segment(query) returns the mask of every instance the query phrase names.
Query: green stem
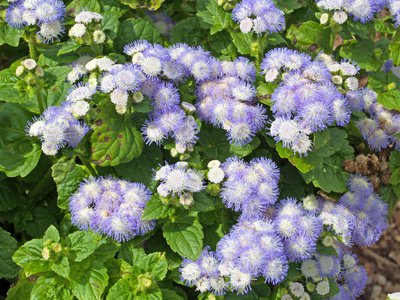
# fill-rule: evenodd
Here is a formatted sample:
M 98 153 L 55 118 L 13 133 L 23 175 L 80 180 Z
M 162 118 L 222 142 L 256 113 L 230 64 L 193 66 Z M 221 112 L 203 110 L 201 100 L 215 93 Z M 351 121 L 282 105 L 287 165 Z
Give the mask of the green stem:
M 79 158 L 86 167 L 91 175 L 94 176 L 98 176 L 98 173 L 96 169 L 94 168 L 93 167 L 90 162 L 83 157 L 84 156 L 78 155 Z
M 36 44 L 36 39 L 34 34 L 32 33 L 28 33 L 27 41 L 29 46 L 29 50 L 30 58 L 34 59 L 36 62 L 38 58 L 38 54 Z
M 35 88 L 35 92 L 39 108 L 40 112 L 40 114 L 43 113 L 43 112 L 45 108 L 45 103 L 40 90 L 40 88 L 36 83 Z
M 33 190 L 29 191 L 28 197 L 29 199 L 33 199 L 39 196 L 43 196 L 50 192 L 53 187 L 52 182 L 52 170 L 53 169 L 49 168 L 46 173 L 40 180 Z

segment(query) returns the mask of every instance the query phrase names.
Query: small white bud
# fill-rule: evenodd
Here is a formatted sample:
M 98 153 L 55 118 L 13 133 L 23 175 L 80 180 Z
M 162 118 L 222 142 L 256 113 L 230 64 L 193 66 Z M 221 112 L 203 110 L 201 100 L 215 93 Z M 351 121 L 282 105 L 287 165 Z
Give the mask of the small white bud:
M 214 168 L 219 168 L 221 164 L 222 163 L 218 160 L 214 160 L 210 161 L 207 165 L 207 166 L 209 169 Z
M 333 77 L 332 75 L 332 82 L 337 85 L 341 85 L 343 82 L 343 81 L 342 77 L 338 75 L 334 75 Z
M 185 193 L 181 195 L 179 200 L 181 205 L 189 206 L 193 204 L 194 203 L 194 199 L 192 194 L 190 193 Z
M 142 102 L 144 98 L 142 93 L 139 91 L 134 93 L 133 92 L 132 99 L 133 97 L 133 102 L 138 103 Z
M 333 15 L 333 17 L 334 21 L 338 23 L 338 24 L 342 24 L 346 21 L 348 17 L 346 13 L 347 12 L 341 11 L 335 11 Z
M 186 152 L 186 146 L 182 144 L 176 143 L 175 147 L 176 151 L 180 154 L 182 154 Z
M 350 77 L 346 79 L 345 83 L 348 88 L 353 91 L 357 90 L 359 86 L 359 83 L 357 78 L 355 77 Z
M 33 70 L 37 65 L 36 61 L 32 59 L 28 58 L 30 59 L 26 59 L 20 63 L 28 70 Z
M 323 26 L 324 25 L 328 22 L 329 18 L 329 17 L 328 13 L 323 13 L 320 17 L 320 22 Z
M 72 26 L 69 31 L 68 34 L 70 37 L 81 38 L 86 32 L 86 26 L 84 24 L 78 23 Z
M 87 63 L 86 63 L 85 67 L 87 71 L 94 71 L 97 67 L 97 59 L 92 59 L 94 60 L 91 60 Z
M 24 66 L 21 65 L 17 67 L 15 73 L 17 77 L 18 75 L 18 77 L 22 75 L 25 69 Z
M 181 106 L 185 112 L 189 113 L 187 114 L 192 114 L 192 113 L 196 112 L 196 107 L 192 104 L 187 102 L 183 102 L 182 101 Z
M 101 30 L 97 30 L 93 32 L 93 41 L 97 44 L 103 44 L 105 42 L 106 38 L 106 37 L 105 33 Z
M 219 183 L 224 180 L 225 175 L 224 171 L 220 168 L 212 168 L 208 171 L 207 176 L 207 177 L 210 182 L 218 184 Z
M 172 148 L 170 151 L 170 155 L 173 157 L 177 157 L 179 154 L 177 150 L 175 149 L 177 148 Z
M 327 247 L 331 247 L 332 246 L 334 241 L 332 237 L 330 236 L 326 236 L 325 238 L 324 236 L 323 242 L 322 240 L 323 245 Z
M 320 281 L 316 287 L 316 290 L 319 295 L 324 295 L 328 294 L 330 290 L 329 283 L 328 281 L 321 281 L 321 283 Z

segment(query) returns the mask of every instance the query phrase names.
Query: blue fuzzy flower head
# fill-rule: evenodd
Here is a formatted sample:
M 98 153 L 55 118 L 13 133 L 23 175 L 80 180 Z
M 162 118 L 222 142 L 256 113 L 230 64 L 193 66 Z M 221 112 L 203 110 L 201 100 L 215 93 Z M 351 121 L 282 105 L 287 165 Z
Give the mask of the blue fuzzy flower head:
M 222 185 L 221 197 L 223 202 L 227 207 L 242 213 L 242 218 L 256 218 L 262 216 L 265 211 L 277 202 L 278 193 L 279 171 L 276 165 L 272 160 L 265 158 L 259 158 L 253 159 L 249 164 L 235 157 L 231 157 L 221 166 L 227 178 L 227 179 Z
M 150 190 L 140 183 L 134 183 L 124 180 L 99 177 L 101 178 L 91 178 L 82 182 L 77 192 L 73 194 L 69 200 L 69 210 L 71 214 L 71 222 L 81 230 L 86 230 L 90 229 L 100 234 L 104 234 L 114 239 L 119 242 L 127 241 L 138 235 L 142 235 L 153 229 L 155 225 L 155 221 L 145 221 L 141 219 L 143 211 L 147 203 L 151 196 Z
M 42 151 L 47 155 L 56 155 L 58 151 L 65 146 L 75 148 L 83 138 L 89 130 L 89 127 L 84 123 L 76 119 L 75 118 L 72 113 L 72 108 L 70 104 L 66 103 L 58 107 L 53 106 L 45 110 L 41 116 L 33 120 L 33 122 L 29 123 L 27 129 L 28 136 L 37 137 L 42 141 Z
M 400 1 L 398 0 L 387 0 L 389 9 L 393 17 L 395 22 L 395 26 L 396 28 L 400 26 Z
M 335 71 L 325 61 L 331 60 L 329 56 L 321 56 L 313 61 L 309 56 L 294 50 L 278 48 L 270 51 L 266 54 L 261 64 L 261 69 L 267 82 L 280 81 L 280 85 L 276 88 L 271 97 L 272 109 L 275 119 L 271 124 L 270 133 L 277 142 L 282 142 L 283 146 L 289 148 L 295 152 L 305 156 L 312 147 L 312 143 L 309 135 L 315 132 L 321 131 L 332 125 L 344 126 L 350 121 L 350 111 L 347 98 L 342 94 L 334 84 L 332 73 L 340 71 L 341 63 Z M 353 74 L 350 69 L 354 65 L 343 62 L 343 67 L 349 75 Z
M 63 2 L 58 0 L 20 0 L 11 3 L 6 12 L 6 20 L 9 25 L 15 28 L 21 28 L 27 26 L 39 26 L 39 30 L 37 33 L 38 38 L 45 43 L 51 43 L 61 35 L 64 30 L 62 23 L 65 13 L 65 6 Z
M 352 233 L 352 242 L 361 246 L 369 246 L 376 243 L 388 226 L 387 219 L 388 208 L 386 203 L 376 194 L 374 192 L 372 185 L 367 178 L 356 174 L 349 179 L 349 192 L 345 193 L 339 200 L 339 203 L 348 209 L 354 216 L 354 227 Z
M 333 18 L 337 23 L 342 24 L 347 20 L 349 14 L 352 16 L 354 20 L 363 23 L 370 21 L 386 4 L 386 0 L 316 0 L 317 6 L 324 10 L 333 11 Z
M 189 193 L 190 194 L 201 191 L 205 188 L 203 180 L 203 176 L 197 171 L 188 167 L 188 164 L 185 162 L 178 162 L 178 163 L 170 165 L 167 164 L 155 172 L 154 180 L 159 181 L 160 183 L 157 190 L 160 196 L 164 197 L 173 196 L 181 196 L 181 202 L 185 200 L 185 196 Z
M 240 30 L 244 33 L 248 33 L 252 31 L 258 34 L 261 34 L 265 32 L 271 33 L 280 31 L 284 29 L 285 25 L 284 13 L 279 9 L 275 6 L 274 1 L 268 0 L 243 0 L 236 5 L 232 12 L 232 17 L 235 22 L 239 24 Z
M 367 116 L 357 121 L 356 125 L 359 129 L 362 136 L 372 151 L 380 151 L 392 145 L 398 150 L 400 150 L 400 139 L 395 134 L 400 131 L 400 114 L 397 112 L 388 110 L 378 103 L 377 99 L 377 95 L 374 91 L 366 88 L 356 91 L 348 92 L 347 97 L 350 101 L 352 110 L 357 111 L 362 111 L 367 114 Z

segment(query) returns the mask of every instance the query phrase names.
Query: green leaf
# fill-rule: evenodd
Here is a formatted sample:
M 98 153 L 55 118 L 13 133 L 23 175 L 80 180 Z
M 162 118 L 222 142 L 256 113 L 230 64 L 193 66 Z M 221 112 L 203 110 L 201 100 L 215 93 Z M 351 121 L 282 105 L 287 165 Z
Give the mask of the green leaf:
M 152 43 L 160 43 L 162 40 L 159 32 L 152 22 L 146 19 L 140 18 L 142 19 L 137 19 L 129 18 L 124 21 L 120 24 L 118 34 L 115 43 L 120 50 L 127 44 L 140 39 L 144 39 Z
M 211 211 L 215 209 L 215 204 L 217 203 L 217 199 L 213 197 L 204 191 L 196 193 L 193 194 L 194 199 L 194 203 L 192 207 L 190 209 L 194 211 L 203 212 Z
M 390 44 L 389 45 L 389 53 L 391 60 L 392 58 L 393 63 L 395 66 L 399 66 L 400 64 L 400 36 L 399 32 L 395 32 L 397 33 L 394 35 L 392 40 Z
M 298 28 L 296 25 L 292 25 L 287 32 L 287 37 L 291 40 L 296 44 L 297 43 L 301 46 L 308 47 L 314 45 L 329 53 L 332 51 L 333 44 L 331 28 L 326 28 L 319 23 L 312 21 L 308 21 L 301 24 Z
M 91 160 L 96 164 L 103 166 L 114 166 L 131 161 L 133 158 L 137 157 L 141 154 L 143 146 L 143 141 L 140 132 L 127 120 L 120 115 L 116 113 L 114 108 L 109 104 L 106 109 L 105 107 L 95 109 L 98 114 L 92 125 L 93 132 L 91 138 L 92 147 L 91 152 Z
M 202 26 L 205 28 L 210 28 L 210 34 L 212 35 L 224 29 L 229 27 L 232 23 L 231 14 L 226 11 L 220 6 L 219 6 L 217 2 L 213 0 L 197 0 L 197 15 L 203 22 Z
M 56 227 L 52 225 L 46 230 L 46 231 L 43 237 L 43 241 L 47 241 L 56 242 L 56 243 L 60 241 L 60 236 L 58 231 Z
M 187 217 L 181 220 L 177 220 L 174 222 L 170 221 L 166 222 L 163 226 L 163 235 L 171 249 L 176 252 L 182 256 L 193 260 L 197 259 L 201 252 L 203 247 L 203 241 L 204 235 L 202 226 L 197 218 L 191 217 Z
M 164 279 L 168 270 L 168 264 L 165 255 L 165 253 L 156 252 L 145 256 L 145 258 L 134 261 L 134 266 L 137 267 L 144 273 L 150 272 L 154 280 L 160 281 Z
M 362 68 L 366 69 L 366 71 L 376 71 L 380 69 L 383 63 L 383 58 L 378 58 L 375 54 L 375 47 L 379 48 L 370 40 L 355 40 L 346 45 L 342 46 L 340 50 L 340 54 L 343 58 L 347 58 L 356 61 L 358 65 Z
M 17 242 L 10 234 L 10 233 L 4 230 L 0 226 L 0 278 L 12 278 L 17 275 L 18 267 L 12 260 L 12 256 L 14 252 L 17 248 Z
M 131 279 L 129 278 L 124 278 L 122 279 L 121 279 L 115 284 L 111 287 L 108 294 L 106 299 L 109 300 L 132 300 L 137 299 L 135 296 L 134 292 L 134 288 L 131 283 Z
M 163 0 L 121 0 L 122 3 L 126 5 L 127 5 L 133 9 L 142 8 L 146 8 L 150 10 L 155 10 L 159 9 L 162 4 L 165 1 Z
M 107 270 L 101 262 L 95 260 L 91 263 L 90 268 L 86 269 L 81 267 L 81 264 L 74 264 L 73 268 L 71 268 L 70 280 L 73 295 L 79 299 L 77 300 L 95 300 L 100 299 L 108 283 L 108 277 Z
M 30 300 L 56 299 L 59 300 L 71 300 L 74 298 L 69 289 L 68 289 L 54 278 L 40 277 L 33 288 L 31 293 Z
M 5 172 L 8 177 L 14 177 L 18 176 L 25 177 L 35 168 L 40 158 L 41 152 L 39 143 L 26 136 L 25 129 L 27 122 L 32 119 L 32 115 L 27 111 L 16 104 L 6 103 L 0 103 L 0 171 Z
M 31 291 L 36 282 L 34 281 L 30 281 L 26 279 L 19 279 L 16 284 L 7 291 L 7 300 L 13 300 L 30 299 Z
M 320 188 L 329 193 L 331 192 L 344 193 L 347 189 L 347 182 L 349 174 L 345 172 L 342 166 L 343 160 L 352 159 L 354 150 L 349 144 L 347 140 L 347 134 L 344 130 L 337 128 L 330 128 L 315 134 L 314 143 L 314 148 L 305 159 L 307 163 L 309 163 L 315 166 L 312 170 L 305 174 L 303 176 L 307 183 L 313 182 L 314 186 Z
M 68 209 L 68 199 L 78 188 L 85 176 L 85 173 L 81 166 L 77 165 L 73 159 L 69 160 L 64 158 L 55 163 L 52 167 L 52 176 L 56 184 L 57 188 L 57 192 L 58 198 L 57 203 L 58 207 L 65 210 Z
M 9 211 L 13 209 L 17 206 L 18 203 L 22 203 L 24 199 L 24 198 L 20 189 L 20 186 L 14 182 L 10 180 L 8 180 L 0 182 L 0 212 L 3 211 Z
M 54 262 L 51 266 L 51 270 L 55 272 L 58 275 L 67 279 L 69 279 L 70 265 L 67 257 L 62 257 L 60 261 Z
M 244 34 L 244 33 L 234 31 L 230 31 L 230 34 L 233 42 L 240 54 L 247 55 L 251 53 L 251 47 L 254 41 L 251 33 Z
M 58 56 L 69 53 L 74 52 L 80 48 L 81 46 L 81 45 L 76 43 L 75 41 L 71 39 L 64 43 L 61 43 L 60 46 L 61 46 L 58 51 L 57 53 L 57 57 Z
M 400 90 L 396 89 L 394 89 L 386 92 L 380 93 L 378 93 L 378 102 L 383 105 L 383 106 L 389 110 L 395 110 L 400 111 L 400 100 L 399 102 L 400 96 Z
M 283 148 L 282 142 L 279 142 L 276 147 L 276 149 L 278 153 L 281 158 L 287 158 L 292 164 L 294 166 L 302 173 L 306 173 L 310 171 L 314 168 L 314 165 L 309 163 L 303 158 L 300 157 L 294 153 L 291 149 L 284 147 Z
M 242 146 L 238 145 L 231 144 L 230 147 L 230 152 L 235 155 L 239 157 L 244 157 L 252 153 L 260 144 L 260 140 L 256 137 L 255 136 L 251 142 L 247 144 Z
M 67 5 L 66 9 L 69 14 L 73 15 L 77 15 L 80 11 L 80 9 L 85 9 L 83 10 L 101 13 L 101 9 L 100 2 L 96 0 L 73 0 Z
M 143 212 L 142 217 L 143 220 L 151 220 L 165 218 L 172 214 L 174 211 L 174 209 L 167 206 L 163 204 L 159 196 L 155 195 L 153 195 L 146 205 L 146 207 Z
M 184 42 L 190 45 L 195 45 L 199 44 L 202 40 L 204 36 L 204 30 L 200 28 L 200 22 L 198 17 L 194 16 L 195 17 L 190 17 L 179 21 L 171 30 L 171 42 L 174 43 Z
M 153 170 L 155 167 L 163 162 L 163 154 L 159 147 L 155 145 L 149 146 L 144 146 L 143 151 L 146 155 L 142 155 L 139 159 L 134 159 L 128 163 L 119 165 L 115 167 L 115 171 L 119 176 L 124 177 L 136 182 L 140 182 L 148 186 L 150 185 L 153 177 Z
M 170 289 L 163 289 L 161 290 L 162 294 L 162 299 L 175 300 L 184 300 L 184 298 L 176 292 Z
M 24 29 L 20 29 L 14 28 L 10 26 L 5 22 L 4 21 L 0 21 L 0 46 L 4 44 L 7 44 L 13 47 L 17 47 L 24 31 Z
M 43 239 L 32 239 L 20 247 L 14 254 L 12 258 L 15 263 L 23 268 L 26 275 L 29 276 L 36 273 L 45 272 L 50 270 L 50 266 L 49 261 L 44 260 L 42 256 L 43 246 Z
M 75 255 L 74 261 L 79 262 L 90 256 L 97 249 L 99 242 L 101 238 L 99 235 L 94 233 L 90 231 L 77 231 L 68 235 L 67 240 L 67 244 L 70 249 Z

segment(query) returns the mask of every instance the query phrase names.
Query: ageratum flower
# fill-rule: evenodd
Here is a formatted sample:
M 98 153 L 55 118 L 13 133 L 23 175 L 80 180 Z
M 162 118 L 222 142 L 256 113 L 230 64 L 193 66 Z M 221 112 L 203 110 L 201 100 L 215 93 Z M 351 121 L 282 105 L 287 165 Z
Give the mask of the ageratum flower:
M 42 142 L 42 151 L 47 155 L 56 155 L 59 149 L 65 146 L 75 148 L 89 130 L 89 127 L 84 123 L 74 118 L 72 111 L 72 106 L 68 103 L 64 103 L 63 105 L 58 107 L 55 106 L 47 108 L 40 117 L 28 124 L 27 131 L 28 135 L 39 138 Z
M 352 91 L 348 92 L 347 96 L 350 101 L 352 110 L 365 112 L 368 115 L 356 122 L 356 125 L 359 129 L 361 134 L 369 146 L 372 151 L 379 151 L 386 148 L 390 145 L 394 145 L 397 150 L 400 150 L 400 139 L 394 135 L 400 131 L 400 114 L 394 111 L 387 110 L 387 109 L 377 102 L 377 94 L 373 91 L 367 88 L 357 91 Z
M 393 17 L 394 17 L 395 25 L 396 29 L 400 24 L 400 0 L 387 0 L 389 9 Z
M 232 17 L 235 22 L 239 24 L 240 32 L 247 33 L 253 31 L 258 34 L 261 34 L 265 32 L 271 33 L 280 31 L 284 29 L 285 25 L 284 13 L 279 9 L 275 6 L 274 1 L 268 0 L 243 0 L 236 5 L 232 12 Z
M 309 135 L 324 129 L 335 124 L 341 126 L 346 125 L 350 119 L 350 111 L 347 98 L 341 93 L 333 83 L 333 78 L 331 72 L 341 72 L 348 75 L 357 73 L 357 68 L 345 61 L 334 68 L 329 56 L 321 56 L 313 62 L 308 55 L 295 51 L 283 48 L 278 48 L 267 52 L 260 66 L 267 82 L 280 81 L 280 85 L 275 90 L 271 97 L 272 103 L 272 109 L 275 119 L 271 124 L 270 133 L 277 142 L 282 142 L 283 146 L 290 148 L 295 152 L 305 155 L 313 146 Z
M 227 207 L 242 213 L 242 218 L 250 218 L 261 217 L 264 212 L 277 201 L 278 193 L 279 170 L 276 165 L 272 160 L 265 158 L 259 158 L 253 159 L 249 164 L 235 157 L 231 157 L 221 166 L 227 179 L 222 185 L 221 197 L 223 202 Z
M 181 196 L 186 193 L 191 193 L 198 192 L 204 189 L 203 176 L 198 172 L 193 169 L 188 168 L 188 164 L 184 162 L 178 162 L 178 163 L 170 165 L 167 164 L 163 166 L 157 171 L 155 173 L 154 179 L 161 182 L 159 186 L 158 185 L 157 191 L 162 197 L 173 196 Z
M 347 20 L 347 16 L 348 14 L 352 16 L 354 20 L 363 23 L 370 21 L 386 4 L 386 0 L 316 0 L 317 6 L 325 10 L 334 11 L 333 18 L 337 23 L 342 24 Z
M 69 210 L 71 214 L 71 222 L 81 230 L 86 230 L 90 229 L 100 234 L 104 234 L 114 239 L 119 242 L 123 242 L 131 239 L 138 235 L 142 235 L 153 229 L 155 225 L 155 221 L 145 221 L 141 219 L 143 211 L 147 203 L 151 196 L 151 191 L 142 184 L 138 183 L 134 183 L 124 180 L 98 177 L 100 178 L 91 178 L 82 182 L 77 192 L 70 197 L 69 202 Z
M 65 13 L 65 6 L 63 2 L 58 0 L 40 0 L 36 1 L 24 0 L 20 0 L 11 3 L 6 12 L 6 20 L 9 25 L 16 28 L 21 28 L 27 26 L 39 26 L 39 30 L 37 33 L 38 38 L 45 43 L 50 43 L 59 38 L 59 36 L 63 33 L 64 29 L 62 23 Z

